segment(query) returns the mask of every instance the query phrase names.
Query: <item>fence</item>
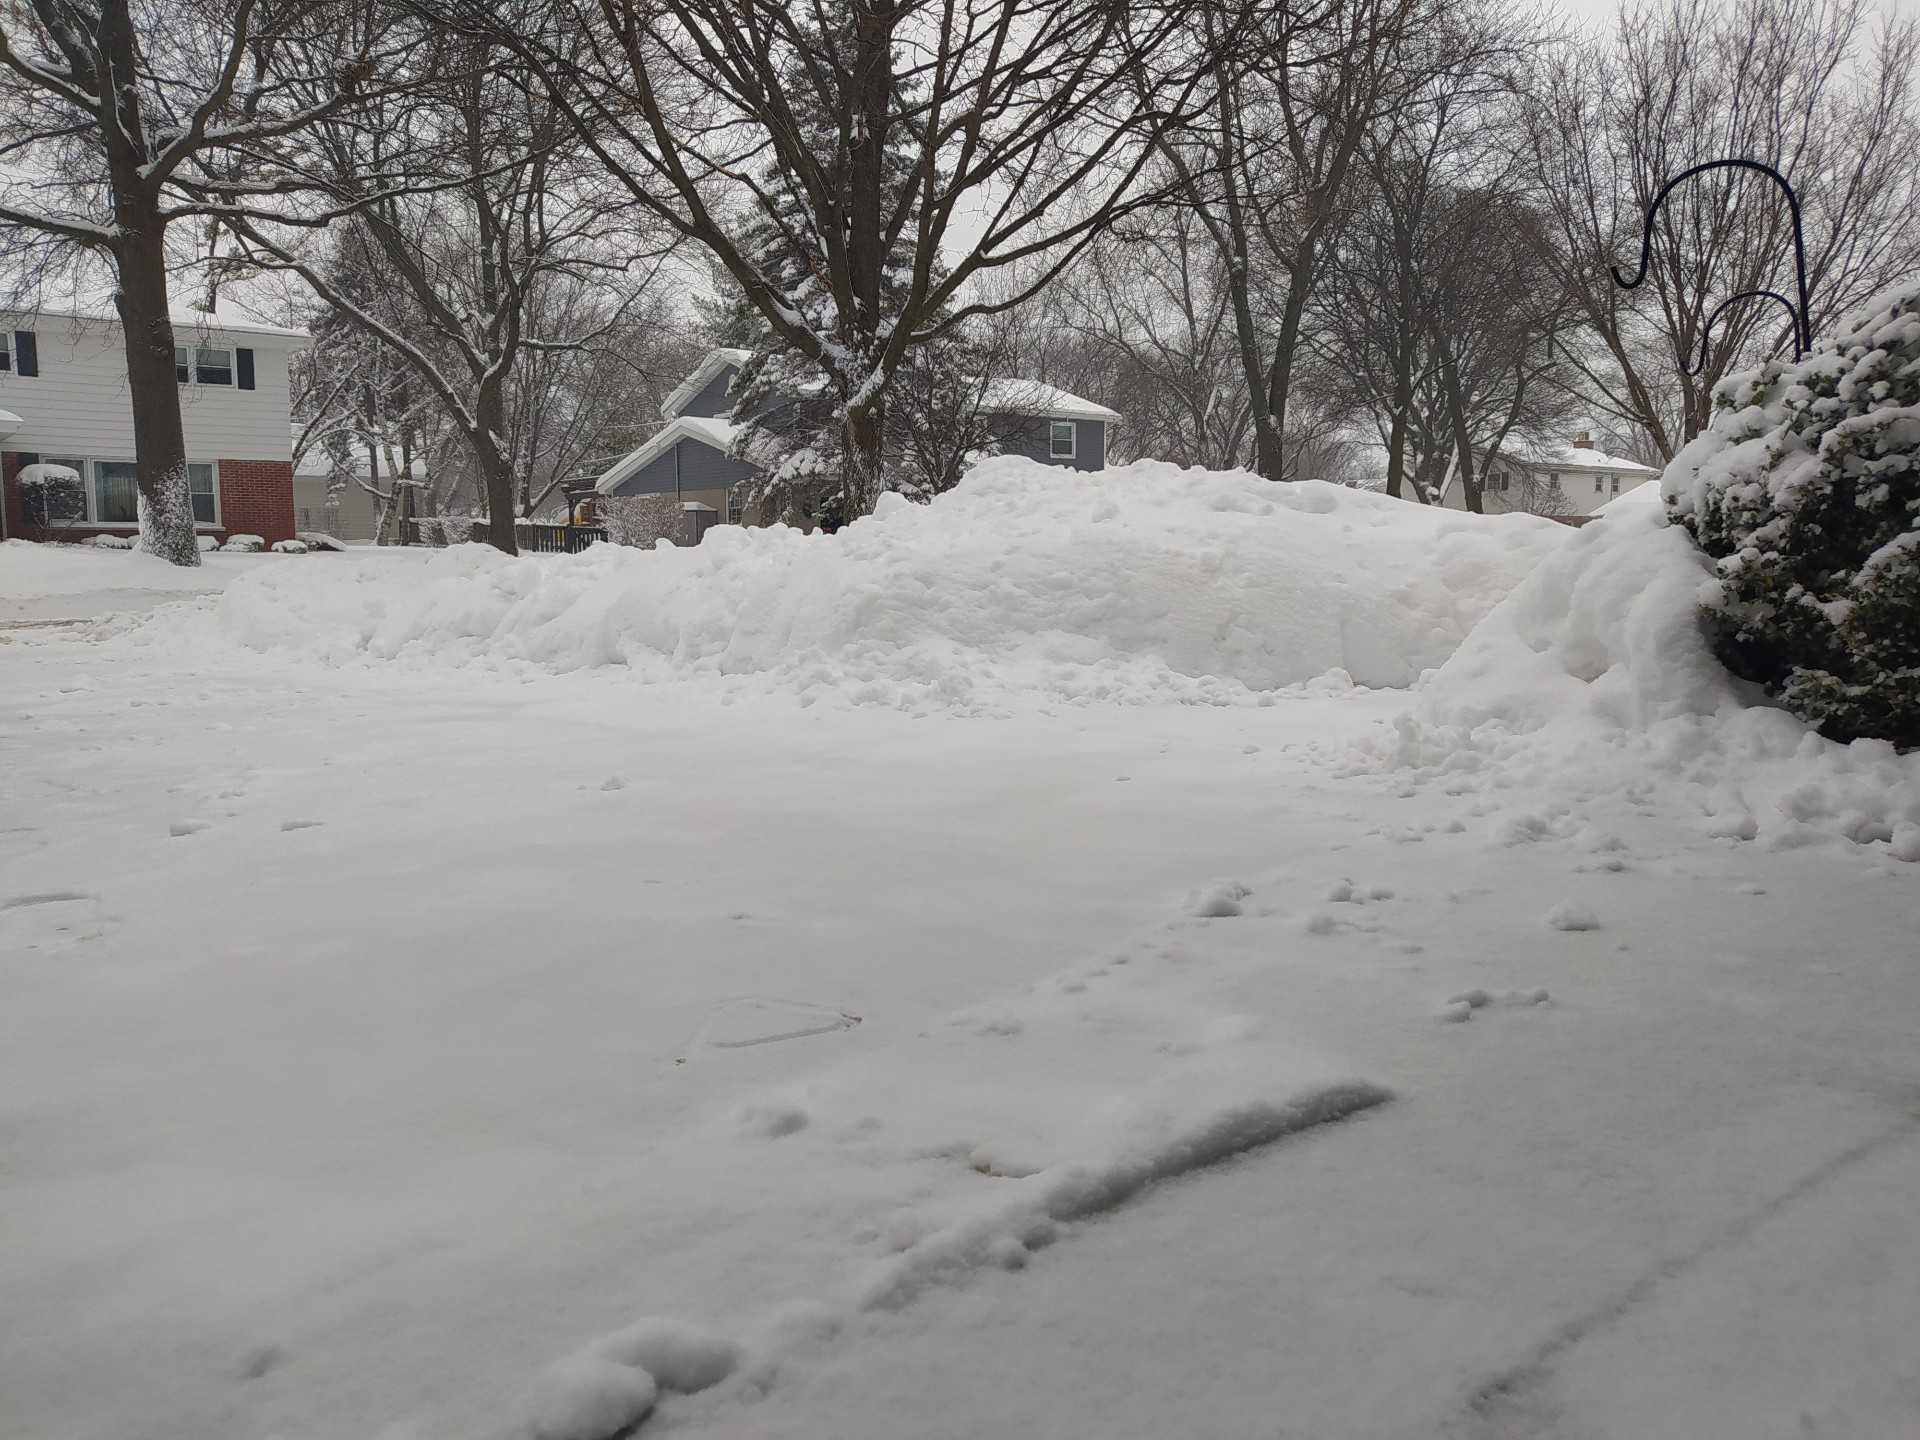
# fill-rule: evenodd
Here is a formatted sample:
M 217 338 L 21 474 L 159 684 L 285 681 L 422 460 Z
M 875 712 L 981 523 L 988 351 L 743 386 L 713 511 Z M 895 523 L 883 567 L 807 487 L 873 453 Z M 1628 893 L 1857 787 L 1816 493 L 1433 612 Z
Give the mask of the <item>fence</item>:
M 533 553 L 578 553 L 594 543 L 608 538 L 605 527 L 536 522 L 520 518 L 516 523 L 516 540 L 521 551 Z M 404 545 L 442 546 L 465 537 L 459 532 L 470 525 L 476 539 L 483 530 L 485 521 L 471 521 L 464 517 L 405 518 L 401 524 Z

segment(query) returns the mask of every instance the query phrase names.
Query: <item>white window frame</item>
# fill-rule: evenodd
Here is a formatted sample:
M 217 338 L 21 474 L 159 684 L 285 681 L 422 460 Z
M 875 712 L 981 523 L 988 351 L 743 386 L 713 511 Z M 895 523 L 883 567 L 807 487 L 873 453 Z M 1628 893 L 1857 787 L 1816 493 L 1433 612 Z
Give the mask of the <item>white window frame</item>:
M 736 525 L 744 524 L 744 502 L 737 489 L 730 487 L 727 492 L 726 505 L 726 523 Z
M 85 512 L 83 517 L 55 522 L 59 526 L 133 531 L 138 529 L 138 521 L 111 521 L 98 519 L 97 476 L 94 468 L 98 463 L 135 464 L 131 457 L 117 456 L 77 457 L 48 454 L 41 456 L 42 462 L 63 465 L 76 470 L 81 476 Z M 195 518 L 196 531 L 222 530 L 222 492 L 219 461 L 189 461 L 189 467 L 204 466 L 210 472 L 214 520 L 206 521 Z M 189 479 L 190 507 L 192 491 L 190 474 Z
M 1077 423 L 1072 419 L 1049 417 L 1049 459 L 1077 459 Z M 1062 452 L 1057 445 L 1058 427 L 1065 426 L 1068 444 L 1067 449 Z
M 0 329 L 0 373 L 14 374 L 13 357 L 13 335 L 11 331 Z
M 237 388 L 238 380 L 237 348 L 231 345 L 177 344 L 175 348 L 174 366 L 178 385 L 230 390 Z M 200 378 L 202 353 L 210 351 L 224 352 L 228 358 L 225 368 L 229 377 L 224 381 L 207 381 Z M 184 379 L 179 375 L 183 367 L 187 371 Z

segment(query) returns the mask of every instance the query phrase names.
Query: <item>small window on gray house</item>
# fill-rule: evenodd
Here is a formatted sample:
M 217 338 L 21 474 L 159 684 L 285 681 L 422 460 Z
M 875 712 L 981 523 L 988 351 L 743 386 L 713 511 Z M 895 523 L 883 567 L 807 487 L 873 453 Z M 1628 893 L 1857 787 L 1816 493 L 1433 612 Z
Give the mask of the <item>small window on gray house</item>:
M 1616 495 L 1620 494 L 1620 477 L 1616 475 L 1611 478 L 1611 484 L 1610 486 L 1611 494 Z
M 10 372 L 12 368 L 12 339 L 11 332 L 0 331 L 0 372 Z
M 1604 493 L 1605 487 L 1605 482 L 1604 477 L 1596 477 L 1594 483 L 1594 493 L 1599 494 Z
M 1076 426 L 1073 421 L 1061 420 L 1050 421 L 1049 442 L 1049 458 L 1076 458 Z
M 191 356 L 190 347 L 176 344 L 174 357 L 177 382 L 182 384 L 189 383 L 191 379 Z
M 738 525 L 743 523 L 744 510 L 742 498 L 737 489 L 729 489 L 726 502 L 726 520 L 728 524 Z

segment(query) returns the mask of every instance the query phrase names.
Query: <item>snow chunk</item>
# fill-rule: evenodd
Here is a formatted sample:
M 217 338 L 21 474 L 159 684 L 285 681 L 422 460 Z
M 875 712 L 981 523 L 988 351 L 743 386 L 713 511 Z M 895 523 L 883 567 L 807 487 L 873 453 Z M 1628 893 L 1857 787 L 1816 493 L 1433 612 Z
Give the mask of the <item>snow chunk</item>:
M 744 1352 L 739 1344 L 698 1326 L 666 1318 L 646 1318 L 592 1343 L 582 1356 L 645 1370 L 664 1390 L 686 1394 L 696 1393 L 723 1382 L 739 1366 Z
M 1546 915 L 1545 922 L 1550 928 L 1563 931 L 1588 931 L 1600 928 L 1600 923 L 1597 917 L 1590 909 L 1570 903 L 1563 903 L 1553 907 Z
M 229 536 L 225 544 L 221 547 L 222 551 L 237 553 L 255 553 L 265 549 L 265 542 L 262 536 L 250 534 L 234 534 Z
M 525 1422 L 520 1432 L 530 1440 L 609 1440 L 646 1417 L 654 1408 L 659 1390 L 653 1377 L 645 1370 L 600 1357 L 583 1354 L 552 1366 L 534 1385 L 524 1406 Z
M 1221 918 L 1238 916 L 1243 913 L 1242 901 L 1253 892 L 1250 888 L 1238 882 L 1227 881 L 1192 892 L 1187 899 L 1188 914 L 1205 918 Z
M 303 555 L 309 553 L 309 547 L 306 542 L 297 539 L 275 541 L 270 548 L 275 553 L 297 555 Z

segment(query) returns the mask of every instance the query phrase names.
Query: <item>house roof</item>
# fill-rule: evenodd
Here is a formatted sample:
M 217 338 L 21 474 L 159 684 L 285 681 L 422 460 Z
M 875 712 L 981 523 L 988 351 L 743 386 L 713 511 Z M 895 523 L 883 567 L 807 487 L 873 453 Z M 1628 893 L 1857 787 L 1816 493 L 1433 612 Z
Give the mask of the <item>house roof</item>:
M 606 494 L 667 451 L 680 439 L 690 439 L 724 453 L 730 449 L 735 429 L 732 423 L 722 418 L 675 415 L 661 429 L 604 471 L 594 484 L 595 492 Z
M 715 347 L 707 352 L 696 369 L 662 402 L 661 411 L 664 418 L 671 420 L 679 416 L 681 409 L 688 403 L 727 366 L 743 366 L 751 357 L 751 352 L 744 349 L 725 347 Z
M 312 338 L 305 329 L 280 326 L 261 321 L 229 302 L 223 302 L 210 312 L 177 305 L 170 307 L 170 319 L 176 331 L 189 332 L 219 331 L 223 333 L 302 340 Z M 118 325 L 120 316 L 109 301 L 25 306 L 0 311 L 12 315 L 100 321 Z
M 1594 448 L 1566 444 L 1526 450 L 1502 450 L 1497 457 L 1532 468 L 1583 471 L 1600 471 L 1623 474 L 1644 474 L 1651 477 L 1659 473 L 1656 469 L 1624 458 L 1610 456 Z
M 989 412 L 1048 418 L 1087 419 L 1117 422 L 1122 418 L 1118 412 L 1054 386 L 1032 380 L 1009 378 L 988 381 L 980 408 Z

